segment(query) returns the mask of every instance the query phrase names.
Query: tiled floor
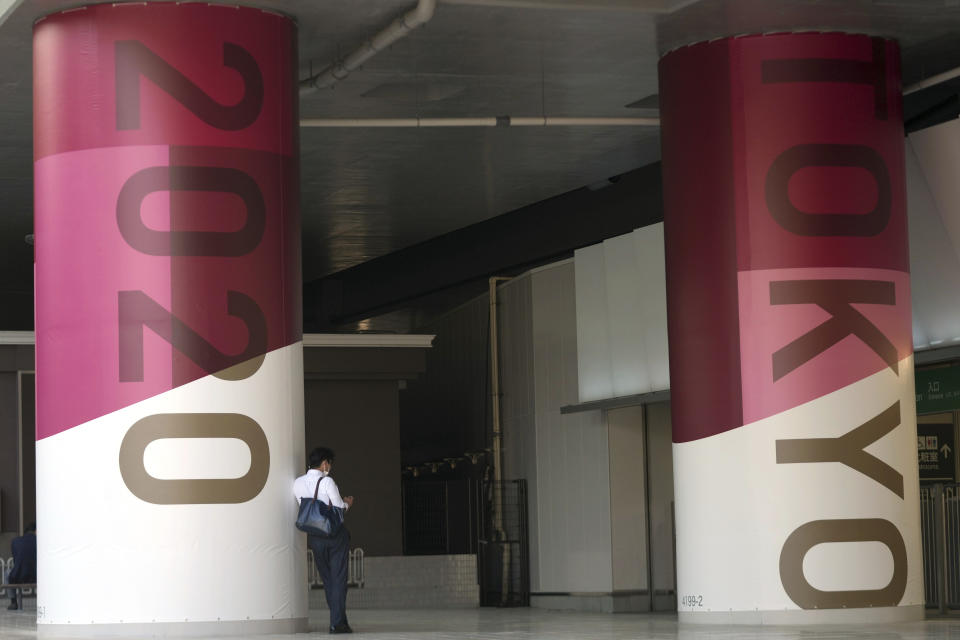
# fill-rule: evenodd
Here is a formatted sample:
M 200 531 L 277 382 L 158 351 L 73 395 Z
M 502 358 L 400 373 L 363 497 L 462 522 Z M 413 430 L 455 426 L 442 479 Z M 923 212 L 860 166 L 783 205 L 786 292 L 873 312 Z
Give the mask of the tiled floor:
M 752 627 L 680 625 L 673 614 L 583 614 L 526 609 L 484 609 L 462 610 L 356 610 L 349 613 L 356 636 L 377 640 L 399 639 L 410 640 L 576 640 L 589 639 L 612 640 L 640 639 L 731 640 L 741 638 L 787 640 L 960 640 L 960 618 L 950 619 L 935 618 L 922 622 L 893 625 L 809 627 Z M 0 612 L 0 639 L 35 639 L 37 635 L 34 611 Z M 310 611 L 311 634 L 259 636 L 261 640 L 293 640 L 326 636 L 326 611 Z

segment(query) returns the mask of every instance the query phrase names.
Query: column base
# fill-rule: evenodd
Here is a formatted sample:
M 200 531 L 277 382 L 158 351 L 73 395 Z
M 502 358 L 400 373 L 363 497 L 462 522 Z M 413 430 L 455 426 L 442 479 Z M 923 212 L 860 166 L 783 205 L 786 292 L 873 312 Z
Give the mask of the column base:
M 641 612 L 650 611 L 649 596 L 645 590 L 626 593 L 601 592 L 589 593 L 565 593 L 531 594 L 530 607 L 535 608 L 558 611 L 571 611 L 599 613 Z
M 306 617 L 269 620 L 200 621 L 194 622 L 126 623 L 106 624 L 37 624 L 37 634 L 39 638 L 90 638 L 152 636 L 167 637 L 251 636 L 255 635 L 304 633 L 308 631 L 308 619 Z
M 678 613 L 679 622 L 687 624 L 771 625 L 811 625 L 834 624 L 879 624 L 923 620 L 925 616 L 925 609 L 923 605 L 845 609 L 791 610 L 767 611 L 682 611 Z
M 648 590 L 623 590 L 611 592 L 596 592 L 584 593 L 576 592 L 532 593 L 529 607 L 550 610 L 591 612 L 604 613 L 635 613 L 676 611 L 676 600 L 673 591 L 656 591 L 653 595 L 652 607 Z

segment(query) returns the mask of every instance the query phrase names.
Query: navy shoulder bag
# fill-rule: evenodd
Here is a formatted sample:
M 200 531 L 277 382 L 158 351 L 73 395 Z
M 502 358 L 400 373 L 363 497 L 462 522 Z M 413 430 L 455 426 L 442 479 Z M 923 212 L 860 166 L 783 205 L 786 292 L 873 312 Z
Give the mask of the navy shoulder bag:
M 313 499 L 301 499 L 296 525 L 298 529 L 312 535 L 327 538 L 332 538 L 338 534 L 343 524 L 344 518 L 344 509 L 327 504 L 318 498 L 319 486 L 324 477 L 321 477 L 316 486 Z

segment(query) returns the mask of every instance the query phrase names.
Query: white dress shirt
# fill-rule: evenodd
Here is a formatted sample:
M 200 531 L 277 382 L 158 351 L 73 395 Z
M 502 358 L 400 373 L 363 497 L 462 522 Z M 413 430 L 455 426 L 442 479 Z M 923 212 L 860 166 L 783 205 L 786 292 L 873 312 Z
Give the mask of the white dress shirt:
M 320 485 L 316 496 L 325 503 L 339 508 L 348 509 L 348 505 L 343 501 L 335 481 L 327 473 L 311 468 L 307 473 L 297 478 L 294 483 L 294 494 L 299 503 L 303 498 L 312 499 L 319 479 Z

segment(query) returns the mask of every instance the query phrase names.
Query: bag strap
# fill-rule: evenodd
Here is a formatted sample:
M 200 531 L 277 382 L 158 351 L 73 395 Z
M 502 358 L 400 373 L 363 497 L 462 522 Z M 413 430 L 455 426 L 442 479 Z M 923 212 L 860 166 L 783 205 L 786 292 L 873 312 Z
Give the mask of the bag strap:
M 314 495 L 313 500 L 316 501 L 318 497 L 318 493 L 320 484 L 325 476 L 321 475 L 320 479 L 318 481 L 316 486 Z

